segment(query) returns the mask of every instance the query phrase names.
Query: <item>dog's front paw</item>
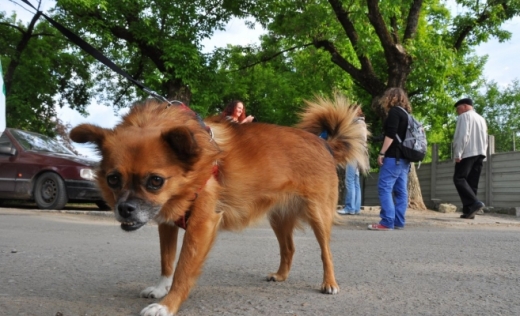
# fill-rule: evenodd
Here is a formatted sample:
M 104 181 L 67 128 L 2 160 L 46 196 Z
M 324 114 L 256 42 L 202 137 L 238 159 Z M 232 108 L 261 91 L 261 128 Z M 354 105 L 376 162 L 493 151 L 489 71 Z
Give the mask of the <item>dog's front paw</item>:
M 286 280 L 287 279 L 287 275 L 283 275 L 276 273 L 272 273 L 267 276 L 267 281 L 281 282 Z
M 336 282 L 330 283 L 325 282 L 322 284 L 321 291 L 322 293 L 327 294 L 338 294 L 339 292 L 339 287 Z
M 174 314 L 169 312 L 167 307 L 163 305 L 155 303 L 148 306 L 141 311 L 140 316 L 173 316 Z
M 147 288 L 140 292 L 140 297 L 149 298 L 161 298 L 165 296 L 169 291 L 172 283 L 172 277 L 167 277 L 161 276 L 161 278 L 158 283 L 154 286 L 151 286 Z

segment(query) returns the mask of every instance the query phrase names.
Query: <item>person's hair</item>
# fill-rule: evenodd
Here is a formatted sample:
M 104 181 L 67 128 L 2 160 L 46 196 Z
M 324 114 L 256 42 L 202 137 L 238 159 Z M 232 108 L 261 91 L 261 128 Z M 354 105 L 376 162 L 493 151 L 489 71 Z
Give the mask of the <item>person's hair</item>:
M 243 107 L 243 110 L 240 116 L 239 118 L 238 116 L 238 121 L 241 122 L 246 118 L 246 112 L 244 103 L 240 100 L 233 100 L 226 106 L 222 113 L 223 118 L 225 118 L 228 116 L 233 116 L 236 107 L 238 103 L 242 103 Z
M 396 106 L 400 106 L 405 109 L 408 113 L 412 113 L 411 105 L 409 101 L 406 93 L 403 89 L 394 87 L 394 88 L 388 88 L 380 99 L 380 103 L 385 111 L 388 112 L 392 107 Z

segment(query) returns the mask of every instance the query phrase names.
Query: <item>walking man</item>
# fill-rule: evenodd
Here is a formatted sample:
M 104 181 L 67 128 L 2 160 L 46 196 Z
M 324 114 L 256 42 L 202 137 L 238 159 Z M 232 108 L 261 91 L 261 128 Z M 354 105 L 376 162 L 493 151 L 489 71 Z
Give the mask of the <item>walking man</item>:
M 479 180 L 484 160 L 486 156 L 487 144 L 487 125 L 485 119 L 474 111 L 473 106 L 473 101 L 467 97 L 456 102 L 455 105 L 458 117 L 453 142 L 453 150 L 455 161 L 455 169 L 453 179 L 454 183 L 463 205 L 463 214 L 459 217 L 467 219 L 474 219 L 476 213 L 485 207 L 484 203 L 477 199 L 477 193 Z

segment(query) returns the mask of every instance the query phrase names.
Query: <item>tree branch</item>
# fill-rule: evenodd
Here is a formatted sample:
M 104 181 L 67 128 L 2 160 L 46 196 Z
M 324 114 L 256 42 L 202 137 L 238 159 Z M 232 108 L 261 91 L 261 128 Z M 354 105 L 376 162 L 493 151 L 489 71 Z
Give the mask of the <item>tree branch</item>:
M 32 37 L 47 36 L 51 37 L 55 37 L 55 34 L 49 33 L 34 33 L 30 36 Z
M 403 43 L 410 39 L 414 38 L 416 33 L 420 14 L 421 8 L 422 8 L 423 0 L 415 0 L 410 8 L 409 13 L 407 18 L 407 22 L 405 31 L 403 39 Z
M 337 50 L 333 43 L 327 40 L 315 40 L 313 45 L 317 48 L 323 48 L 330 53 L 332 62 L 333 62 L 346 72 L 351 75 L 355 82 L 356 82 L 364 89 L 369 93 L 374 96 L 378 95 L 384 92 L 386 85 L 382 82 L 373 74 L 364 71 L 357 68 L 342 57 Z
M 20 58 L 22 54 L 27 47 L 31 38 L 35 26 L 42 13 L 39 10 L 32 18 L 26 31 L 22 33 L 22 37 L 17 46 L 14 55 L 11 59 L 5 75 L 5 90 L 6 96 L 9 96 L 12 85 L 12 81 L 14 77 L 14 74 L 17 68 L 20 63 Z
M 401 44 L 400 38 L 399 38 L 397 20 L 395 16 L 394 16 L 390 18 L 390 22 L 392 29 L 392 30 L 391 34 L 394 42 L 398 44 Z
M 374 28 L 378 37 L 380 40 L 385 51 L 385 56 L 388 48 L 394 46 L 394 42 L 391 35 L 386 26 L 379 9 L 379 0 L 367 0 L 368 12 L 368 17 L 370 22 Z
M 349 16 L 349 12 L 344 9 L 341 1 L 337 0 L 328 0 L 333 9 L 338 20 L 342 26 L 354 49 L 359 60 L 361 65 L 361 69 L 375 76 L 375 74 L 371 63 L 367 56 L 358 52 L 359 51 L 358 47 L 359 37 L 355 29 L 354 25 Z
M 2 25 L 13 28 L 17 30 L 21 33 L 24 34 L 25 32 L 26 31 L 22 29 L 22 28 L 12 24 L 3 22 L 0 22 L 0 25 Z
M 387 28 L 384 20 L 379 9 L 379 0 L 367 0 L 368 12 L 368 17 L 370 22 L 374 28 L 383 48 L 385 59 L 388 67 L 387 71 L 388 75 L 387 85 L 390 87 L 399 87 L 403 88 L 407 77 L 411 70 L 412 59 L 401 44 L 393 39 L 391 34 Z M 418 5 L 422 3 L 416 0 L 413 5 Z M 410 31 L 414 30 L 413 23 L 410 26 Z M 416 7 L 416 10 L 411 12 L 418 12 Z
M 124 26 L 120 25 L 110 26 L 108 28 L 112 35 L 118 38 L 126 41 L 131 44 L 137 45 L 143 55 L 149 58 L 157 67 L 162 73 L 166 72 L 166 68 L 162 59 L 160 58 L 163 56 L 164 52 L 155 46 L 149 45 L 145 42 L 137 39 L 128 29 Z M 102 13 L 97 9 L 95 11 L 91 11 L 84 15 L 86 17 L 105 22 L 107 25 L 111 25 L 103 17 Z M 138 17 L 125 15 L 124 17 L 126 20 L 129 26 L 136 21 L 138 21 Z
M 303 48 L 314 45 L 313 43 L 309 43 L 302 45 L 298 46 L 294 46 L 276 53 L 274 55 L 261 57 L 259 61 L 239 68 L 235 70 L 229 71 L 229 73 L 238 71 L 253 67 L 259 64 L 267 62 L 274 59 L 280 55 L 287 52 L 292 51 L 296 49 Z
M 462 45 L 462 44 L 469 34 L 478 26 L 482 24 L 488 19 L 490 18 L 490 16 L 489 12 L 485 11 L 483 11 L 477 18 L 476 20 L 472 21 L 467 25 L 461 29 L 459 35 L 456 39 L 454 46 L 455 50 L 459 51 Z

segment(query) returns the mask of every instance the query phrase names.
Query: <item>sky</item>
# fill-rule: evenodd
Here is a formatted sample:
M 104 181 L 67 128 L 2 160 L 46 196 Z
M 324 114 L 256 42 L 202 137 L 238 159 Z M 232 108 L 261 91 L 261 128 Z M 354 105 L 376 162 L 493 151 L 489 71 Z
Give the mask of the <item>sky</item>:
M 512 32 L 512 37 L 508 42 L 500 43 L 494 39 L 476 48 L 476 55 L 488 55 L 488 61 L 484 70 L 484 75 L 487 81 L 494 81 L 504 88 L 514 80 L 520 78 L 520 62 L 517 58 L 520 51 L 520 16 L 504 24 L 504 28 Z M 113 108 L 93 103 L 86 108 L 90 116 L 84 117 L 69 108 L 57 108 L 59 118 L 65 123 L 75 126 L 82 123 L 91 123 L 107 128 L 113 128 L 119 121 L 121 116 L 129 110 L 123 109 L 115 114 Z M 248 28 L 243 21 L 235 19 L 229 22 L 224 31 L 217 31 L 212 38 L 203 42 L 206 51 L 210 52 L 216 47 L 221 47 L 228 44 L 237 45 L 245 45 L 255 43 L 263 32 L 262 28 L 252 29 Z M 31 13 L 16 5 L 10 0 L 0 0 L 2 4 L 0 10 L 9 13 L 16 12 L 20 19 L 28 20 L 32 17 Z M 75 145 L 77 150 L 81 154 L 98 159 L 91 145 Z M 42 12 L 46 12 L 55 2 L 51 0 L 43 0 Z M 456 14 L 458 9 L 454 7 L 453 10 Z

